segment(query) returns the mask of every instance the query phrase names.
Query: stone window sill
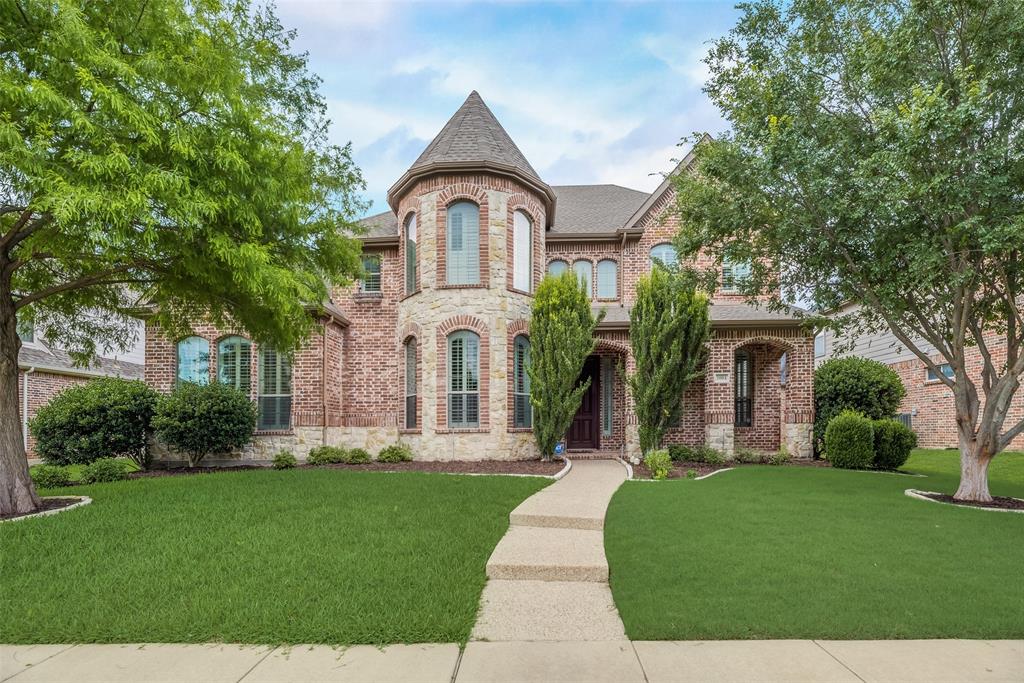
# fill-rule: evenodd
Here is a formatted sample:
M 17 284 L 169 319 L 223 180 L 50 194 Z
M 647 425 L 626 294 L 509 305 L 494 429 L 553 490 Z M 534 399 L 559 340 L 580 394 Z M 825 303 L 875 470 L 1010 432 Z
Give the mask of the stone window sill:
M 508 433 L 532 433 L 533 431 L 532 426 L 531 428 L 515 427 L 508 427 L 507 430 Z
M 530 297 L 534 296 L 533 292 L 523 290 L 513 287 L 506 287 L 509 292 L 518 294 Z
M 383 292 L 357 292 L 353 298 L 356 303 L 380 303 L 383 299 Z
M 406 435 L 418 435 L 422 434 L 422 430 L 420 428 L 408 429 L 404 428 L 399 430 L 399 434 Z
M 489 433 L 490 429 L 487 427 L 479 427 L 477 428 L 448 428 L 435 430 L 435 434 L 464 434 L 485 433 Z
M 412 292 L 407 293 L 403 295 L 400 299 L 400 301 L 404 301 L 413 297 L 420 293 L 422 289 L 418 288 Z
M 285 436 L 289 436 L 294 435 L 293 430 L 289 429 L 284 429 L 282 430 L 257 430 L 254 432 L 254 436 L 274 436 L 278 435 Z
M 449 290 L 456 289 L 486 289 L 489 287 L 485 284 L 481 283 L 479 284 L 445 284 L 440 286 L 439 289 Z

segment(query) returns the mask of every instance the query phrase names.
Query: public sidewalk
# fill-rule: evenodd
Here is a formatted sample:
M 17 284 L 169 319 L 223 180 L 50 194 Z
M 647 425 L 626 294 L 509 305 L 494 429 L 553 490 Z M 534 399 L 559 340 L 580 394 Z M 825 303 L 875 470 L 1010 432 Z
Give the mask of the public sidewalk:
M 293 646 L 289 648 L 229 645 L 0 645 L 0 681 L 62 683 L 292 683 L 334 682 L 355 683 L 400 682 L 447 683 L 510 681 L 664 682 L 673 681 L 878 681 L 908 683 L 1024 682 L 1024 640 L 1004 641 L 935 640 L 913 641 L 790 641 L 721 641 L 643 642 L 618 641 L 470 642 L 462 653 L 456 644 L 334 648 L 323 646 Z

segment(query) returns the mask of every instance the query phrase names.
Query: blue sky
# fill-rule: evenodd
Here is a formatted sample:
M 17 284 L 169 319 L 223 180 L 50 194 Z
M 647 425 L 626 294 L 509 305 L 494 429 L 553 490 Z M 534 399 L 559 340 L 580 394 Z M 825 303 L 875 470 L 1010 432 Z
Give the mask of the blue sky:
M 476 89 L 544 180 L 551 184 L 614 183 L 641 190 L 652 190 L 683 152 L 677 145 L 681 137 L 695 131 L 719 132 L 725 125 L 700 89 L 707 74 L 701 59 L 707 50 L 706 42 L 727 32 L 739 16 L 732 2 L 390 2 L 343 2 L 324 0 L 277 0 L 278 14 L 284 25 L 299 30 L 295 48 L 309 52 L 311 68 L 322 77 L 335 142 L 353 144 L 355 160 L 364 172 L 371 214 L 386 210 L 386 190 L 409 166 L 469 94 Z

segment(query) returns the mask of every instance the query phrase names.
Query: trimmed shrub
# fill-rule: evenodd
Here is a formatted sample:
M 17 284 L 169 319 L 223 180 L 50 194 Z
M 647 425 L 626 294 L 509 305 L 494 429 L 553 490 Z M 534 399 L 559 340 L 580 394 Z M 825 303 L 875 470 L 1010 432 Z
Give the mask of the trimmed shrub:
M 721 464 L 725 462 L 725 456 L 719 451 L 711 447 L 704 445 L 693 446 L 679 445 L 673 445 L 668 447 L 669 456 L 673 462 L 693 462 L 713 464 Z
M 307 458 L 307 463 L 313 465 L 335 464 L 348 462 L 348 455 L 344 448 L 332 446 L 320 446 L 312 449 Z
M 686 473 L 686 478 L 689 479 L 696 479 L 697 475 L 697 471 L 693 469 L 688 469 Z
M 644 463 L 651 472 L 652 478 L 658 480 L 662 480 L 667 478 L 672 466 L 672 461 L 666 449 L 650 451 L 644 458 Z
M 50 465 L 38 465 L 30 469 L 30 474 L 34 483 L 37 488 L 56 488 L 66 486 L 71 483 L 70 476 L 66 468 L 62 466 Z
M 874 467 L 885 470 L 896 470 L 903 466 L 909 457 L 912 450 L 917 444 L 917 436 L 912 430 L 899 421 L 890 419 L 873 421 L 874 437 Z
M 779 450 L 767 458 L 767 463 L 776 466 L 782 465 L 788 463 L 791 459 L 791 455 L 785 446 L 780 446 Z
M 685 445 L 674 444 L 668 446 L 667 449 L 672 462 L 681 462 L 694 461 L 694 449 Z
M 751 449 L 742 447 L 736 449 L 734 455 L 737 462 L 748 464 L 758 464 L 762 463 L 766 460 L 763 455 Z
M 282 450 L 275 455 L 273 459 L 273 468 L 278 470 L 295 468 L 297 464 L 297 460 L 294 454 L 288 450 Z
M 891 418 L 895 416 L 906 391 L 897 373 L 883 363 L 862 358 L 852 357 L 828 360 L 815 370 L 814 381 L 815 421 L 814 440 L 817 449 L 824 442 L 825 432 L 831 419 L 845 410 L 854 410 L 871 419 Z
M 187 455 L 190 468 L 197 466 L 205 456 L 215 453 L 226 453 L 243 447 L 251 441 L 254 433 L 257 414 L 255 406 L 244 393 L 226 384 L 214 383 L 207 385 L 184 383 L 167 396 L 161 397 L 153 421 L 153 427 L 158 437 L 174 449 Z
M 354 448 L 347 451 L 345 462 L 349 464 L 363 464 L 371 462 L 372 459 L 370 453 L 364 449 L 360 448 Z M 411 456 L 407 459 L 411 459 Z
M 825 434 L 825 454 L 832 466 L 847 469 L 864 469 L 872 466 L 874 454 L 874 433 L 872 421 L 859 412 L 847 410 L 834 417 L 828 424 Z
M 88 464 L 100 458 L 113 457 L 129 457 L 144 469 L 148 468 L 151 458 L 148 446 L 150 425 L 158 400 L 158 394 L 143 382 L 111 378 L 101 378 L 69 387 L 53 397 L 49 403 L 41 408 L 29 424 L 30 430 L 36 441 L 36 453 L 48 463 L 57 465 Z
M 413 460 L 413 456 L 411 448 L 406 444 L 399 443 L 391 445 L 383 449 L 378 455 L 378 461 L 388 463 L 394 463 Z
M 80 479 L 81 483 L 88 484 L 119 481 L 128 479 L 128 474 L 126 466 L 123 461 L 112 458 L 102 458 L 94 461 L 83 468 L 81 477 Z

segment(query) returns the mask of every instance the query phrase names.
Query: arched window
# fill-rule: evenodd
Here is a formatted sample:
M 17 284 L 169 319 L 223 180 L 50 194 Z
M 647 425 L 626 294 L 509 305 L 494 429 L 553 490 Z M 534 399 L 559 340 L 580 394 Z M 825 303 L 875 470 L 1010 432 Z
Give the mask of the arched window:
M 673 246 L 667 243 L 663 243 L 653 247 L 650 252 L 650 257 L 652 265 L 657 262 L 667 267 L 675 265 L 677 258 L 676 252 Z
M 248 396 L 251 388 L 251 343 L 245 338 L 238 336 L 231 336 L 221 340 L 218 344 L 218 358 L 217 362 L 218 380 L 221 384 L 226 384 L 242 391 Z
M 209 372 L 210 350 L 208 341 L 200 337 L 193 336 L 180 340 L 177 345 L 177 383 L 189 382 L 204 385 L 210 382 Z
M 479 426 L 479 355 L 480 341 L 479 336 L 470 331 L 457 331 L 448 336 L 448 427 L 453 428 L 475 428 Z
M 737 292 L 745 279 L 749 277 L 750 273 L 750 264 L 746 262 L 733 261 L 729 259 L 724 259 L 722 269 L 722 290 L 728 292 Z
M 592 266 L 591 262 L 584 260 L 578 260 L 573 263 L 573 269 L 589 299 L 593 297 L 592 286 Z
M 597 263 L 597 297 L 603 299 L 612 299 L 617 298 L 617 263 L 609 259 L 600 261 Z
M 417 231 L 416 214 L 412 212 L 406 220 L 405 229 L 405 290 L 406 294 L 410 294 L 416 291 L 417 258 Z
M 517 335 L 514 341 L 513 397 L 514 401 L 514 427 L 519 428 L 532 428 L 532 407 L 530 401 L 530 382 L 527 370 L 530 362 L 530 341 L 525 335 Z
M 405 342 L 405 429 L 416 429 L 417 425 L 417 358 L 416 339 L 411 337 Z
M 480 253 L 479 236 L 479 206 L 466 200 L 450 205 L 447 210 L 446 249 L 446 261 L 447 281 L 448 285 L 477 285 L 480 280 L 479 257 Z
M 291 368 L 287 357 L 272 349 L 262 348 L 259 353 L 258 428 L 262 430 L 281 430 L 290 428 L 290 416 L 292 395 Z
M 513 243 L 513 288 L 527 292 L 531 292 L 532 256 L 532 223 L 526 213 L 516 210 L 514 214 Z
M 549 263 L 547 271 L 549 275 L 556 276 L 560 276 L 568 270 L 568 263 L 563 260 L 554 260 Z

